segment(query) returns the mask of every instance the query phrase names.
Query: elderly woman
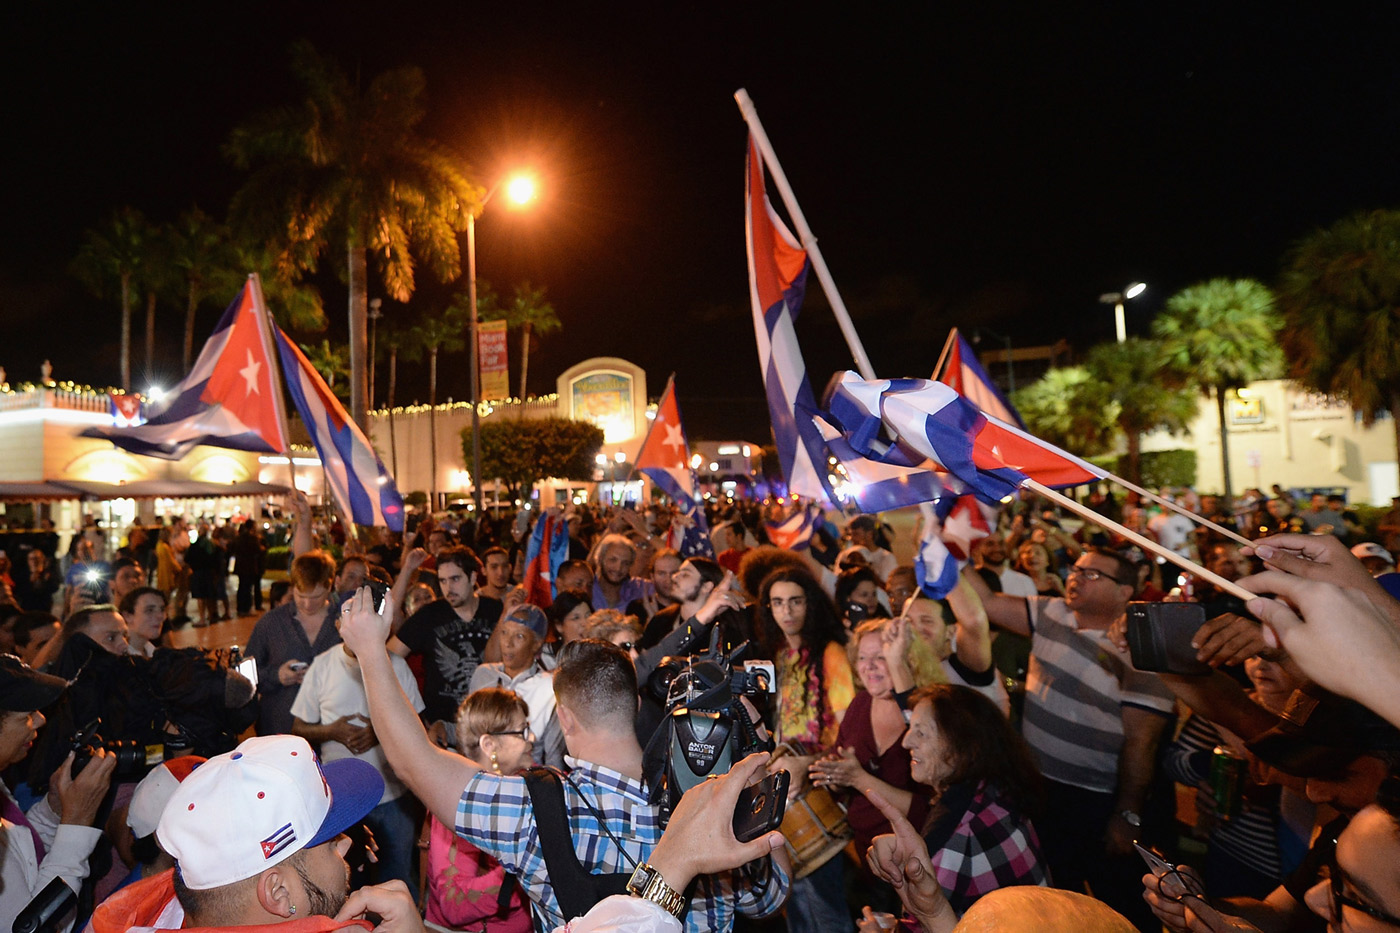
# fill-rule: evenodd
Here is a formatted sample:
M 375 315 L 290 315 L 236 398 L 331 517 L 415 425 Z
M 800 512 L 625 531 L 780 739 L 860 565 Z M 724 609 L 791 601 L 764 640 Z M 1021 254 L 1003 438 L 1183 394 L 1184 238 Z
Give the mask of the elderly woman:
M 935 789 L 936 801 L 920 830 L 932 871 L 953 911 L 961 916 L 980 896 L 999 888 L 1016 885 L 1047 885 L 1048 879 L 1038 839 L 1029 818 L 1040 801 L 1040 775 L 1030 749 L 993 703 L 985 696 L 970 688 L 944 684 L 921 689 L 913 694 L 909 728 L 901 743 L 910 755 L 912 779 Z M 878 851 L 887 837 L 877 837 L 871 848 Z
M 534 754 L 537 761 L 563 769 L 565 749 L 563 735 L 556 716 L 552 673 L 541 666 L 538 659 L 543 645 L 548 623 L 544 612 L 534 605 L 522 604 L 498 622 L 496 635 L 500 646 L 502 661 L 480 664 L 470 680 L 468 695 L 489 687 L 507 688 L 518 695 L 531 709 L 530 724 L 535 736 Z
M 508 879 L 503 865 L 456 835 L 454 830 L 430 816 L 425 919 L 437 928 L 480 931 L 484 933 L 529 933 L 533 926 L 522 888 L 511 878 L 505 897 L 501 892 Z M 511 690 L 490 687 L 471 693 L 458 708 L 456 727 L 457 748 L 460 753 L 491 773 L 511 775 L 531 765 L 533 738 L 527 704 Z

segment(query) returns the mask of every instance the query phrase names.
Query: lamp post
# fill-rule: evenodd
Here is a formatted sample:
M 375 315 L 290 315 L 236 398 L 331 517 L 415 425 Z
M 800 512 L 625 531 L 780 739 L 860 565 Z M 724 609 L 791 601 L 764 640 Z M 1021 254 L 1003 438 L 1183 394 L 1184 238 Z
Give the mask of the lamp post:
M 1115 305 L 1115 322 L 1117 342 L 1121 343 L 1126 340 L 1125 311 L 1124 305 L 1126 301 L 1135 298 L 1144 292 L 1147 286 L 1141 282 L 1130 283 L 1122 292 L 1103 293 L 1098 300 L 1102 303 Z
M 974 330 L 973 339 L 974 344 L 980 343 L 982 333 L 986 332 L 990 336 L 1003 342 L 1005 346 L 1005 358 L 1007 374 L 1007 389 L 1008 397 L 1015 394 L 1016 388 L 1012 355 L 1012 340 L 1009 336 L 1001 334 L 987 328 L 978 328 Z
M 370 322 L 369 357 L 368 388 L 370 409 L 374 407 L 375 392 L 376 348 L 377 322 L 382 316 L 382 299 L 376 297 L 369 301 L 368 318 Z
M 472 433 L 472 463 L 471 474 L 474 504 L 478 522 L 483 512 L 483 498 L 480 486 L 481 468 L 479 397 L 480 391 L 478 348 L 478 318 L 475 243 L 475 220 L 477 211 L 469 211 L 467 223 L 467 263 L 469 310 L 471 419 Z M 524 205 L 535 198 L 535 186 L 532 179 L 518 175 L 505 182 L 509 199 L 517 205 Z M 487 193 L 477 210 L 483 211 L 503 182 L 498 182 Z

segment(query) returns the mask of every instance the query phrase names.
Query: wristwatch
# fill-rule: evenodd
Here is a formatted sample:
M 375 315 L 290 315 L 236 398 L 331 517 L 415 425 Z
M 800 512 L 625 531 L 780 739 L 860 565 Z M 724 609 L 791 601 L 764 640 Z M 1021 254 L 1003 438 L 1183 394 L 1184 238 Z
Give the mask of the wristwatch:
M 683 895 L 669 886 L 659 872 L 650 864 L 643 862 L 637 865 L 626 886 L 627 892 L 634 896 L 654 902 L 678 919 L 683 915 L 686 905 L 686 901 Z
M 1124 810 L 1118 815 L 1130 825 L 1136 828 L 1140 828 L 1141 824 L 1141 818 L 1139 814 L 1131 810 Z

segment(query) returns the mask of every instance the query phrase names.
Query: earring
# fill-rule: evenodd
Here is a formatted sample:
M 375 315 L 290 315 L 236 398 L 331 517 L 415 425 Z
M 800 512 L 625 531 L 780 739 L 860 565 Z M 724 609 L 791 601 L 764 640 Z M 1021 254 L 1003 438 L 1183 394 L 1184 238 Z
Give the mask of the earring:
M 498 775 L 503 775 L 499 765 L 497 756 L 495 752 L 490 752 L 490 758 L 493 771 Z
M 290 905 L 289 909 L 291 914 L 295 915 L 297 911 L 297 909 L 295 905 Z

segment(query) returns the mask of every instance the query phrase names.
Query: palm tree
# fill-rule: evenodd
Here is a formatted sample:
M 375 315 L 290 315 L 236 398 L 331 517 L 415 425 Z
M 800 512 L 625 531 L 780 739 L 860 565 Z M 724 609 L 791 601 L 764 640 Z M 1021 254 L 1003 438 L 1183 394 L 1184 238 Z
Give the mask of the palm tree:
M 1123 342 L 1104 343 L 1093 348 L 1087 356 L 1085 368 L 1095 385 L 1096 395 L 1117 411 L 1117 423 L 1125 437 L 1128 461 L 1128 480 L 1141 484 L 1141 439 L 1143 434 L 1160 429 L 1176 434 L 1185 431 L 1198 411 L 1195 389 L 1186 374 L 1169 371 L 1163 347 L 1156 341 L 1139 338 L 1129 338 Z
M 257 245 L 242 243 L 235 245 L 234 281 L 224 290 L 233 295 L 240 288 L 244 277 L 251 272 L 259 274 L 266 302 L 273 317 L 280 326 L 303 332 L 320 332 L 325 330 L 328 323 L 319 291 L 313 286 L 300 281 L 280 268 L 271 250 L 264 244 Z
M 1168 300 L 1165 312 L 1153 322 L 1154 335 L 1161 340 L 1165 363 L 1180 372 L 1189 373 L 1203 392 L 1214 392 L 1219 421 L 1224 496 L 1232 496 L 1228 449 L 1228 427 L 1225 416 L 1225 392 L 1238 389 L 1255 380 L 1277 378 L 1283 373 L 1283 356 L 1277 337 L 1283 321 L 1274 306 L 1273 294 L 1266 286 L 1252 279 L 1217 278 L 1185 288 Z
M 411 332 L 394 325 L 386 325 L 378 337 L 378 350 L 388 357 L 388 386 L 386 404 L 388 412 L 391 454 L 391 469 L 394 475 L 398 476 L 397 465 L 396 444 L 393 407 L 395 403 L 397 363 L 398 357 L 410 344 L 412 336 Z
M 233 291 L 239 278 L 235 256 L 226 227 L 195 206 L 183 214 L 167 228 L 166 236 L 169 244 L 169 260 L 178 278 L 185 309 L 182 361 L 182 371 L 188 372 L 192 364 L 197 310 L 205 301 Z
M 1291 375 L 1308 388 L 1346 399 L 1369 427 L 1385 411 L 1394 417 L 1397 451 L 1400 455 L 1400 321 L 1394 310 L 1400 306 L 1400 212 L 1380 210 L 1355 213 L 1295 244 L 1286 257 L 1279 295 L 1280 309 L 1287 326 L 1281 336 Z
M 319 257 L 333 248 L 344 249 L 349 290 L 350 408 L 354 421 L 367 428 L 367 328 L 368 256 L 373 253 L 388 298 L 407 302 L 416 285 L 413 250 L 443 282 L 457 277 L 461 268 L 457 233 L 465 229 L 470 211 L 478 206 L 483 192 L 465 179 L 462 161 L 416 131 L 427 110 L 422 101 L 426 81 L 420 69 L 405 66 L 381 73 L 363 89 L 307 42 L 292 47 L 292 68 L 302 90 L 301 102 L 258 116 L 234 131 L 225 148 L 235 165 L 252 173 L 234 199 L 230 213 L 239 226 L 278 245 L 278 265 L 286 272 L 314 271 Z
M 79 252 L 72 265 L 72 271 L 98 297 L 106 298 L 111 294 L 115 284 L 120 310 L 120 378 L 123 390 L 131 390 L 130 360 L 132 299 L 137 277 L 144 269 L 150 243 L 156 232 L 140 211 L 130 207 L 124 207 L 115 212 L 104 227 L 86 230 Z
M 1036 382 L 1017 391 L 1013 397 L 1014 404 L 1035 436 L 1082 456 L 1092 456 L 1103 452 L 1111 447 L 1118 430 L 1118 407 L 1106 399 L 1099 385 L 1083 366 L 1051 368 Z
M 324 339 L 318 344 L 300 344 L 301 348 L 306 355 L 309 362 L 325 380 L 329 389 L 339 398 L 344 399 L 346 394 L 349 372 L 349 353 L 346 347 L 332 344 L 328 339 Z
M 546 300 L 546 288 L 535 288 L 527 281 L 516 285 L 511 302 L 503 306 L 491 296 L 485 301 L 479 293 L 478 306 L 482 320 L 505 320 L 509 329 L 518 329 L 522 332 L 521 349 L 522 359 L 520 379 L 520 398 L 523 402 L 527 396 L 528 363 L 532 331 L 540 335 L 558 331 L 562 325 L 553 306 Z
M 418 360 L 426 353 L 429 365 L 430 454 L 432 467 L 431 495 L 434 509 L 437 503 L 438 466 L 436 421 L 437 365 L 439 353 L 461 352 L 467 345 L 462 335 L 467 325 L 460 310 L 454 304 L 440 314 L 426 316 L 423 321 L 412 328 L 409 345 L 402 353 L 407 359 Z M 479 477 L 472 476 L 473 485 L 479 483 Z

